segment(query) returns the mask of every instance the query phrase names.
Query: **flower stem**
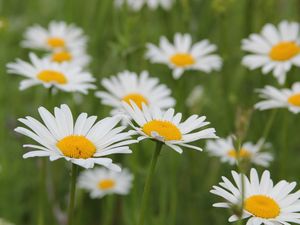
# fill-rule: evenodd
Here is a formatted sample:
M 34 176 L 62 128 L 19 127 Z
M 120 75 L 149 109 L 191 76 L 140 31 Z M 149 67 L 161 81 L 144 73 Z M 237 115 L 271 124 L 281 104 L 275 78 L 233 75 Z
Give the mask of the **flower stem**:
M 101 214 L 102 216 L 103 214 L 103 220 L 102 225 L 108 225 L 112 224 L 113 217 L 111 215 L 115 214 L 114 213 L 114 199 L 115 201 L 114 197 L 116 196 L 111 195 L 109 196 L 107 196 L 106 201 L 100 206 L 102 206 L 101 209 Z M 103 211 L 102 209 L 104 206 L 105 210 L 108 213 L 104 213 L 102 214 L 102 210 Z
M 72 225 L 73 223 L 73 216 L 74 212 L 75 198 L 76 185 L 77 173 L 78 166 L 76 164 L 72 164 L 71 178 L 70 189 L 69 205 L 68 218 L 68 225 Z
M 242 218 L 244 209 L 245 193 L 245 186 L 244 173 L 245 175 L 248 169 L 247 167 L 249 167 L 241 160 L 244 160 L 239 157 L 240 154 L 238 153 L 237 164 L 238 170 L 241 175 L 241 200 L 238 213 L 238 218 L 237 225 L 242 225 L 243 223 Z M 236 144 L 238 151 L 239 152 L 240 152 L 242 148 L 242 144 L 241 139 L 238 138 L 236 142 Z
M 155 168 L 162 148 L 163 143 L 158 141 L 157 140 L 155 152 L 153 154 L 148 173 L 146 181 L 142 198 L 142 202 L 139 220 L 138 225 L 143 225 L 145 220 L 145 214 L 147 207 L 152 182 L 154 175 Z
M 39 189 L 40 189 L 39 196 L 39 203 L 38 216 L 37 221 L 38 219 L 38 225 L 44 225 L 44 210 L 45 192 L 46 184 L 45 186 L 46 176 L 46 162 L 44 158 L 41 158 L 39 161 L 40 166 Z
M 273 110 L 268 120 L 263 133 L 262 138 L 264 138 L 264 140 L 266 140 L 268 136 L 273 123 L 275 117 L 277 112 L 276 108 L 275 110 Z

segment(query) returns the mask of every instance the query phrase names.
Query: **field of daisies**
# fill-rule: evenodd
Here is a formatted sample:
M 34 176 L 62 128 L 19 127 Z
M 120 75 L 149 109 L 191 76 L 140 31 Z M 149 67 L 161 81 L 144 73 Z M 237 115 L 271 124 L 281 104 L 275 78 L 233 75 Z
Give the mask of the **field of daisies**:
M 27 0 L 0 0 L 0 103 L 0 225 L 222 225 L 226 224 L 249 225 L 278 225 L 300 224 L 300 140 L 299 136 L 300 118 L 300 2 L 296 0 L 97 0 L 78 1 Z

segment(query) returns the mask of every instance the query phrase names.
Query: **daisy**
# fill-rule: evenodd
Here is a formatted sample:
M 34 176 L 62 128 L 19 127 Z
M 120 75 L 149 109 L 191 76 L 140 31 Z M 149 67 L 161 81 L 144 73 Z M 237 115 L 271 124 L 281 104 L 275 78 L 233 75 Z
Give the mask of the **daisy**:
M 250 142 L 246 142 L 241 146 L 241 150 L 239 151 L 236 150 L 233 143 L 232 137 L 228 137 L 225 139 L 220 139 L 213 141 L 208 141 L 206 147 L 206 148 L 210 155 L 215 156 L 220 158 L 222 162 L 227 162 L 232 165 L 233 165 L 237 162 L 237 158 L 244 160 L 248 160 L 254 164 L 266 167 L 268 167 L 273 158 L 272 154 L 265 152 L 261 152 L 262 148 L 267 147 L 267 145 L 263 139 L 261 139 L 255 144 Z
M 164 85 L 159 83 L 159 79 L 149 77 L 148 71 L 144 71 L 139 75 L 133 72 L 125 71 L 115 76 L 107 79 L 103 79 L 101 83 L 107 91 L 102 91 L 96 92 L 96 96 L 102 100 L 102 104 L 111 106 L 115 109 L 112 112 L 113 115 L 122 110 L 122 101 L 126 101 L 129 105 L 132 100 L 140 109 L 142 106 L 142 102 L 150 107 L 157 107 L 163 110 L 174 106 L 175 100 L 170 96 L 171 90 Z
M 299 113 L 300 111 L 300 82 L 297 82 L 293 84 L 291 89 L 278 89 L 274 87 L 270 86 L 266 86 L 262 89 L 259 90 L 260 96 L 260 97 L 264 99 L 263 101 L 257 103 L 255 106 L 256 109 L 263 110 L 275 108 L 286 108 L 290 111 L 294 113 Z
M 135 11 L 139 11 L 145 5 L 149 7 L 150 9 L 154 10 L 158 8 L 160 5 L 163 9 L 168 10 L 170 10 L 173 4 L 174 0 L 115 0 L 115 4 L 117 8 L 124 6 L 122 5 L 127 4 L 129 8 Z
M 133 176 L 127 169 L 123 169 L 122 172 L 117 172 L 105 169 L 106 168 L 95 168 L 97 169 L 89 170 L 85 171 L 80 174 L 78 182 L 79 187 L 86 190 L 90 192 L 91 198 L 101 198 L 106 195 L 111 194 L 127 195 L 132 187 Z
M 62 63 L 66 63 L 64 62 L 70 63 L 74 63 L 72 64 L 77 66 L 84 67 L 85 67 L 90 63 L 91 59 L 84 49 L 80 48 L 73 48 L 75 49 L 66 50 L 68 49 L 59 50 L 55 50 L 49 54 L 47 56 L 48 59 L 53 62 Z
M 49 24 L 48 28 L 44 28 L 39 25 L 35 25 L 30 27 L 26 30 L 24 35 L 24 39 L 21 44 L 24 47 L 34 49 L 48 50 L 63 49 L 71 49 L 80 47 L 85 49 L 87 41 L 87 38 L 84 34 L 83 29 L 79 28 L 72 24 L 68 24 L 64 22 L 52 21 Z
M 117 165 L 113 164 L 111 158 L 104 158 L 102 157 L 117 153 L 132 153 L 128 146 L 128 145 L 136 142 L 135 140 L 131 140 L 131 136 L 127 132 L 123 132 L 126 127 L 124 126 L 116 127 L 120 120 L 120 117 L 108 117 L 97 122 L 96 123 L 97 116 L 89 116 L 85 113 L 81 113 L 74 123 L 72 113 L 67 105 L 61 105 L 61 108 L 56 107 L 53 115 L 43 107 L 40 107 L 38 111 L 44 123 L 44 124 L 29 116 L 19 119 L 19 121 L 29 128 L 20 127 L 16 128 L 15 131 L 31 138 L 36 141 L 38 145 L 27 144 L 23 147 L 28 147 L 36 150 L 24 154 L 23 158 L 36 157 L 49 157 L 51 161 L 52 161 L 62 158 L 85 168 L 93 168 L 95 164 L 102 165 L 112 169 L 120 169 Z
M 201 148 L 193 145 L 187 144 L 201 139 L 216 138 L 215 132 L 215 128 L 203 128 L 210 123 L 205 121 L 206 117 L 204 116 L 199 117 L 198 115 L 191 116 L 186 120 L 182 122 L 181 119 L 183 114 L 179 113 L 174 114 L 174 109 L 169 109 L 165 112 L 163 112 L 157 108 L 150 109 L 147 105 L 143 104 L 142 110 L 131 100 L 130 105 L 123 101 L 123 107 L 132 119 L 129 123 L 135 131 L 132 132 L 140 136 L 137 140 L 142 140 L 148 138 L 156 140 L 165 144 L 171 148 L 179 153 L 183 153 L 181 147 L 185 147 L 194 149 L 199 150 L 203 150 Z M 199 130 L 201 128 L 203 129 Z
M 264 75 L 272 71 L 273 71 L 273 74 L 277 79 L 280 84 L 284 84 L 286 77 L 286 73 L 291 69 L 292 65 L 300 66 L 300 55 L 299 28 L 299 24 L 295 22 L 282 21 L 278 26 L 278 28 L 271 24 L 266 24 L 263 28 L 260 34 L 251 34 L 249 38 L 242 41 L 242 49 L 251 53 L 250 55 L 246 55 L 242 60 L 242 64 L 252 70 L 261 67 Z
M 150 60 L 151 63 L 159 63 L 168 65 L 173 71 L 173 76 L 176 80 L 181 77 L 185 70 L 197 70 L 202 71 L 208 73 L 214 70 L 218 70 L 221 68 L 222 62 L 221 58 L 217 55 L 212 53 L 218 48 L 207 40 L 203 40 L 192 45 L 192 39 L 190 34 L 182 34 L 176 33 L 174 39 L 174 44 L 171 44 L 165 37 L 161 37 L 159 47 L 158 47 L 153 44 L 147 44 L 147 49 L 146 58 Z
M 49 88 L 54 87 L 63 91 L 70 92 L 79 92 L 87 94 L 89 89 L 93 89 L 96 87 L 93 83 L 95 80 L 90 73 L 82 71 L 82 68 L 68 63 L 64 63 L 60 64 L 53 62 L 46 58 L 40 59 L 34 54 L 30 53 L 29 55 L 31 63 L 29 63 L 19 59 L 16 62 L 7 64 L 8 73 L 16 74 L 27 77 L 20 84 L 20 89 L 23 90 L 35 85 L 42 84 L 45 88 Z
M 271 180 L 269 171 L 264 171 L 264 172 L 260 180 L 255 169 L 251 169 L 250 178 L 249 180 L 245 175 L 239 174 L 232 170 L 232 175 L 234 179 L 234 184 L 225 177 L 222 177 L 223 182 L 219 183 L 219 186 L 214 186 L 210 193 L 223 197 L 225 201 L 223 202 L 214 204 L 213 207 L 230 208 L 236 205 L 241 205 L 241 200 L 244 199 L 243 206 L 244 204 L 242 218 L 248 218 L 247 225 L 258 225 L 262 224 L 269 225 L 280 225 L 278 224 L 290 225 L 290 223 L 295 223 L 300 224 L 300 210 L 299 206 L 300 191 L 291 194 L 296 185 L 296 182 L 290 183 L 284 180 L 282 180 L 275 185 L 273 185 L 273 181 Z M 229 222 L 233 222 L 239 219 L 236 215 L 233 215 L 229 218 Z M 242 179 L 244 179 L 244 198 L 242 198 Z

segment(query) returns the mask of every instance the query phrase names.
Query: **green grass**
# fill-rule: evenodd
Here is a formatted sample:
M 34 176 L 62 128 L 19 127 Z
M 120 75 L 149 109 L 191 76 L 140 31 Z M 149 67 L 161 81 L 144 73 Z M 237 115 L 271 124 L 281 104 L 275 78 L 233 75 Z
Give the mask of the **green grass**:
M 252 108 L 258 97 L 253 90 L 267 84 L 278 85 L 272 75 L 262 76 L 259 70 L 251 72 L 242 67 L 240 62 L 243 53 L 240 49 L 240 41 L 251 32 L 258 32 L 266 22 L 277 23 L 283 19 L 298 21 L 300 17 L 299 1 L 295 0 L 178 0 L 172 10 L 168 12 L 162 10 L 150 11 L 146 8 L 137 13 L 124 10 L 115 10 L 111 0 L 63 0 L 59 1 L 47 0 L 0 0 L 0 17 L 8 21 L 8 26 L 0 31 L 0 97 L 1 101 L 0 114 L 0 163 L 1 167 L 0 178 L 0 216 L 19 225 L 36 225 L 38 194 L 38 159 L 22 160 L 24 150 L 21 146 L 29 140 L 17 135 L 13 130 L 18 124 L 16 119 L 28 115 L 37 116 L 37 107 L 41 105 L 47 106 L 51 105 L 47 100 L 47 91 L 40 86 L 22 92 L 18 91 L 19 77 L 7 75 L 5 65 L 16 58 L 28 59 L 28 51 L 19 46 L 25 28 L 35 23 L 47 25 L 50 20 L 62 20 L 74 23 L 82 27 L 90 38 L 88 50 L 93 59 L 90 69 L 99 82 L 103 77 L 115 74 L 125 69 L 136 71 L 148 70 L 171 88 L 178 102 L 177 109 L 186 113 L 185 118 L 191 113 L 205 114 L 220 137 L 236 132 L 235 122 L 242 119 L 237 114 L 238 109 L 247 110 Z M 225 210 L 213 208 L 212 205 L 217 199 L 209 193 L 212 185 L 217 183 L 222 175 L 228 175 L 232 167 L 222 164 L 216 159 L 208 157 L 205 152 L 201 153 L 188 149 L 181 155 L 164 147 L 157 168 L 146 221 L 146 225 L 200 225 L 205 224 L 220 225 L 226 224 L 229 213 Z M 141 196 L 147 170 L 154 144 L 148 140 L 133 147 L 134 154 L 114 157 L 116 161 L 131 169 L 135 175 L 134 186 L 130 195 L 124 197 L 112 196 L 97 200 L 91 200 L 87 193 L 80 192 L 77 199 L 80 206 L 76 212 L 76 225 L 134 225 L 137 221 L 141 200 Z M 172 80 L 171 71 L 164 65 L 152 65 L 144 59 L 145 47 L 146 42 L 158 43 L 158 39 L 162 34 L 172 39 L 174 32 L 187 32 L 192 34 L 194 41 L 207 38 L 219 46 L 219 52 L 225 61 L 222 71 L 208 75 L 197 72 L 188 72 L 178 81 Z M 270 169 L 275 180 L 283 179 L 299 181 L 300 145 L 299 133 L 300 117 L 280 109 L 277 114 L 268 139 L 273 145 L 275 159 Z M 54 180 L 55 194 L 55 201 L 65 210 L 68 191 L 69 168 L 66 163 L 61 160 L 47 164 Z M 69 94 L 59 94 L 55 99 L 55 105 L 67 103 L 79 112 L 83 111 L 103 117 L 107 116 L 110 109 L 104 105 L 103 107 L 91 92 L 80 105 L 74 105 L 73 97 Z M 246 119 L 250 124 L 245 136 L 247 140 L 257 141 L 261 136 L 271 112 L 263 112 L 253 111 L 251 118 Z M 204 86 L 204 95 L 196 107 L 191 110 L 183 106 L 190 89 L 199 84 Z M 48 201 L 45 206 L 47 217 L 46 225 L 57 225 L 52 212 L 53 204 Z M 295 69 L 290 72 L 287 84 L 298 80 L 300 69 Z M 199 142 L 199 146 L 204 146 L 204 142 Z

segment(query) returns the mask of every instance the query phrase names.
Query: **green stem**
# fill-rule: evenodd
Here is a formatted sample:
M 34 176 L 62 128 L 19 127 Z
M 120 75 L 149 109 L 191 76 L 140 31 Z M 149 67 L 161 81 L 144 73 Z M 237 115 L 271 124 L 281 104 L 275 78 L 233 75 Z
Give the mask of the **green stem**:
M 145 220 L 145 214 L 147 207 L 152 182 L 154 175 L 155 168 L 162 148 L 163 143 L 158 141 L 157 140 L 156 147 L 156 148 L 151 161 L 150 166 L 147 177 L 142 198 L 142 202 L 139 220 L 138 225 L 143 225 Z
M 266 140 L 268 136 L 274 120 L 277 112 L 276 108 L 275 110 L 273 110 L 268 120 L 263 133 L 262 138 L 264 138 L 264 140 Z
M 240 217 L 239 220 L 235 223 L 238 225 L 243 225 L 243 221 Z
M 189 26 L 190 9 L 190 5 L 189 0 L 181 0 L 182 5 L 184 12 L 184 20 L 183 20 L 185 28 L 188 28 Z
M 37 224 L 40 225 L 44 225 L 44 214 L 45 190 L 46 172 L 46 162 L 44 158 L 41 158 L 39 162 L 40 164 L 40 169 L 39 186 L 40 191 L 39 194 L 39 204 L 38 213 Z
M 245 12 L 244 10 L 245 14 L 244 13 L 245 17 L 245 27 L 244 25 L 245 32 L 244 30 L 245 34 L 245 38 L 246 37 L 252 32 L 253 19 L 255 4 L 254 6 L 255 2 L 252 0 L 247 0 L 245 4 Z
M 237 160 L 237 165 L 239 173 L 242 175 L 241 178 L 241 204 L 239 210 L 239 215 L 238 213 L 239 219 L 237 222 L 237 225 L 242 225 L 242 217 L 244 208 L 245 192 L 245 182 L 243 174 L 245 174 L 247 171 L 247 167 L 246 169 L 243 161 L 241 160 L 244 160 L 238 157 Z M 242 143 L 240 139 L 238 139 L 236 144 L 238 151 L 239 152 L 240 152 L 242 147 Z M 238 156 L 240 155 L 238 152 Z
M 38 207 L 37 222 L 38 225 L 44 225 L 45 223 L 45 203 L 46 201 L 45 194 L 47 174 L 46 167 L 47 167 L 47 163 L 45 158 L 40 158 L 42 159 L 39 159 L 39 197 L 38 201 L 39 201 Z M 51 102 L 52 100 L 52 96 L 51 91 L 52 93 L 52 88 L 50 88 L 49 91 L 47 99 L 47 101 Z
M 104 215 L 102 216 L 104 216 L 102 225 L 107 225 L 112 224 L 112 219 L 114 218 L 110 215 L 113 215 L 114 211 L 113 213 L 114 205 L 114 196 L 112 195 L 109 196 L 108 195 L 104 204 L 105 208 L 105 211 L 109 213 L 104 213 Z M 101 206 L 101 212 L 103 211 Z
M 280 166 L 280 176 L 284 176 L 286 175 L 286 171 L 287 165 L 286 163 L 288 159 L 289 147 L 288 137 L 287 132 L 288 134 L 289 119 L 288 113 L 290 112 L 285 112 L 285 113 L 283 116 L 282 134 L 281 137 L 282 138 L 281 143 L 282 145 L 279 157 L 281 165 Z
M 68 225 L 72 225 L 73 223 L 74 210 L 75 200 L 76 184 L 77 174 L 77 170 L 78 166 L 76 164 L 72 164 L 71 178 L 70 189 L 69 205 L 68 218 Z

